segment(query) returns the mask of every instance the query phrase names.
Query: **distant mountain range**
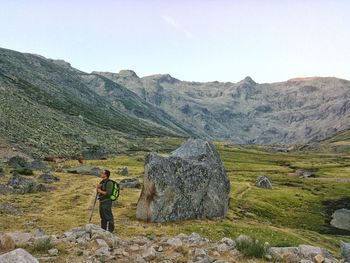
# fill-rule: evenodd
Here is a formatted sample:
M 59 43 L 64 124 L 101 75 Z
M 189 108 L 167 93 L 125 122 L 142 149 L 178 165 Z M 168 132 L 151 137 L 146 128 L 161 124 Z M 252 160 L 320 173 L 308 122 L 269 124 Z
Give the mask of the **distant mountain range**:
M 288 144 L 303 143 L 320 140 L 346 129 L 350 128 L 350 81 L 334 78 L 322 78 L 318 77 L 293 79 L 283 82 L 268 84 L 258 84 L 248 77 L 237 83 L 209 82 L 205 83 L 181 81 L 168 75 L 156 75 L 140 78 L 133 72 L 122 70 L 119 74 L 104 72 L 94 72 L 130 89 L 140 96 L 144 100 L 164 110 L 184 125 L 193 130 L 199 135 L 213 139 L 222 139 L 244 144 Z
M 123 70 L 118 73 L 98 72 L 86 73 L 73 68 L 66 61 L 47 59 L 39 55 L 27 54 L 0 48 L 0 140 L 16 146 L 25 152 L 39 156 L 56 155 L 72 155 L 94 147 L 106 152 L 113 151 L 131 138 L 154 136 L 163 136 L 202 137 L 248 144 L 285 144 L 302 143 L 320 140 L 346 129 L 350 129 L 350 81 L 334 78 L 320 78 L 294 79 L 284 82 L 268 84 L 257 84 L 249 77 L 237 83 L 210 82 L 206 83 L 180 81 L 168 75 L 156 75 L 140 78 L 133 71 Z

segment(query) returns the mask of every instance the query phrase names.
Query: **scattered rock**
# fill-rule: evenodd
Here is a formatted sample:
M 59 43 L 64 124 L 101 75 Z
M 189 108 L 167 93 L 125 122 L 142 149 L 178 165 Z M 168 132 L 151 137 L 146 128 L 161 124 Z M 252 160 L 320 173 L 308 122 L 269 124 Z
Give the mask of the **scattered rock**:
M 33 236 L 32 235 L 31 233 L 13 232 L 9 233 L 7 233 L 12 239 L 17 247 L 20 247 L 28 245 Z
M 313 262 L 316 263 L 324 263 L 325 259 L 322 255 L 319 254 L 313 257 Z
M 182 242 L 180 238 L 174 237 L 176 238 L 172 238 L 168 239 L 166 243 L 171 246 L 174 247 L 178 247 L 182 246 L 183 243 Z
M 279 261 L 283 261 L 284 260 L 288 262 L 297 262 L 300 260 L 299 255 L 299 251 L 298 247 L 270 247 L 269 252 L 270 255 L 275 259 Z
M 348 209 L 342 208 L 344 209 L 339 209 L 334 212 L 332 216 L 332 219 L 330 223 L 333 227 L 335 227 L 339 229 L 348 230 L 350 231 L 350 210 Z
M 0 255 L 0 262 L 3 263 L 13 263 L 17 262 L 30 263 L 39 263 L 39 261 L 29 253 L 25 250 L 21 248 L 19 248 L 10 252 Z
M 130 178 L 126 179 L 123 179 L 119 182 L 121 189 L 126 188 L 141 188 L 141 182 L 136 178 Z
M 312 260 L 315 256 L 320 255 L 326 258 L 331 258 L 331 256 L 329 252 L 325 250 L 318 247 L 307 245 L 299 245 L 298 250 L 299 248 L 299 254 L 301 258 L 308 259 Z
M 78 174 L 91 175 L 95 176 L 99 176 L 101 172 L 101 169 L 97 167 L 85 165 L 80 166 L 72 167 L 68 169 L 67 170 L 68 173 Z
M 98 248 L 95 252 L 95 255 L 99 257 L 109 257 L 111 256 L 111 252 L 110 254 L 108 247 L 102 247 Z
M 124 176 L 128 176 L 129 174 L 128 167 L 121 167 L 123 168 L 119 168 L 117 172 L 119 175 Z
M 16 173 L 12 175 L 12 176 L 8 181 L 7 185 L 13 188 L 15 193 L 21 193 L 23 194 L 28 193 L 32 193 L 42 191 L 47 191 L 46 187 L 42 184 L 38 184 L 35 180 L 30 178 L 26 178 Z
M 266 176 L 258 176 L 256 180 L 256 185 L 257 187 L 262 188 L 271 189 L 272 187 L 272 182 L 270 178 Z
M 190 139 L 168 157 L 163 157 L 153 153 L 149 154 L 146 158 L 145 162 L 144 185 L 137 206 L 136 217 L 142 220 L 154 222 L 159 222 L 192 219 L 217 218 L 225 217 L 227 212 L 229 201 L 230 183 L 219 155 L 213 144 L 209 142 L 199 139 Z
M 51 174 L 45 173 L 40 175 L 39 175 L 38 179 L 45 183 L 49 184 L 60 180 L 60 178 Z
M 225 237 L 221 239 L 220 243 L 224 243 L 231 248 L 235 247 L 235 241 L 229 238 Z
M 142 255 L 142 258 L 147 261 L 150 261 L 155 259 L 156 257 L 156 252 L 153 246 L 152 246 L 148 248 L 147 248 Z
M 96 239 L 96 243 L 97 243 L 99 247 L 109 247 L 105 240 L 101 239 Z
M 229 250 L 229 247 L 224 243 L 219 245 L 218 245 L 216 249 L 219 253 L 223 253 Z
M 58 254 L 58 249 L 54 248 L 49 250 L 48 249 L 48 254 L 51 256 L 57 256 Z
M 203 259 L 207 257 L 207 253 L 204 249 L 200 248 L 196 248 L 195 250 L 194 257 L 195 260 L 199 260 Z
M 316 177 L 316 176 L 313 171 L 309 170 L 302 169 L 298 169 L 293 173 L 297 176 L 303 178 L 307 178 Z

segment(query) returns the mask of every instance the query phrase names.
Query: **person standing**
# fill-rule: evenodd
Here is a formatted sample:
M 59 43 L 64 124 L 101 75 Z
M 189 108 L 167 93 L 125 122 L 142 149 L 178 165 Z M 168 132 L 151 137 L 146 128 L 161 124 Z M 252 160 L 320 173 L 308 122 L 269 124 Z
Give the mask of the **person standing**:
M 112 202 L 111 197 L 113 190 L 113 182 L 109 179 L 110 175 L 110 171 L 109 170 L 105 170 L 101 172 L 101 177 L 102 181 L 97 185 L 98 200 L 100 201 L 99 210 L 101 221 L 101 227 L 106 230 L 112 232 L 113 232 L 115 227 L 114 224 L 114 218 L 112 212 Z

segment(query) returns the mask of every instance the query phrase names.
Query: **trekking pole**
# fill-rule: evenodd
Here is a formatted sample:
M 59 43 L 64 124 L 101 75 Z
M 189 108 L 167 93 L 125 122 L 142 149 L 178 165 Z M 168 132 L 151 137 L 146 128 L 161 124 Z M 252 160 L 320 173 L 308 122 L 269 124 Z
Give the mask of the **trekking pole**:
M 96 193 L 96 194 L 93 206 L 91 211 L 90 220 L 89 218 L 89 223 L 91 223 L 92 218 L 94 210 L 95 205 L 98 198 L 98 193 Z

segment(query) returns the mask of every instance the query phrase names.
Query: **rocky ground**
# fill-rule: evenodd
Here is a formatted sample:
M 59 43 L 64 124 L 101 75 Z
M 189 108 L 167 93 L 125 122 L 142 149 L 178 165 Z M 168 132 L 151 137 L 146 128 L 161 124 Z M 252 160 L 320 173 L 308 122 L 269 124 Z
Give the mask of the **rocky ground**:
M 173 237 L 165 235 L 145 235 L 137 236 L 124 240 L 92 223 L 87 225 L 71 229 L 60 235 L 49 235 L 39 228 L 33 233 L 16 232 L 8 233 L 0 236 L 1 251 L 12 251 L 12 254 L 6 254 L 0 255 L 0 262 L 16 262 L 7 260 L 10 255 L 13 260 L 20 256 L 23 250 L 13 251 L 15 248 L 24 248 L 32 254 L 40 262 L 80 262 L 89 263 L 112 262 L 157 262 L 170 263 L 174 262 L 201 263 L 214 262 L 218 263 L 231 262 L 256 262 L 265 261 L 298 262 L 314 262 L 318 263 L 345 262 L 344 259 L 337 260 L 325 249 L 308 245 L 300 245 L 296 247 L 270 247 L 268 243 L 262 244 L 248 236 L 241 235 L 234 240 L 225 237 L 216 242 L 203 237 L 196 233 L 188 234 L 179 234 Z M 344 258 L 350 253 L 349 244 L 343 243 L 344 249 L 343 254 Z M 25 262 L 36 262 L 34 258 Z

